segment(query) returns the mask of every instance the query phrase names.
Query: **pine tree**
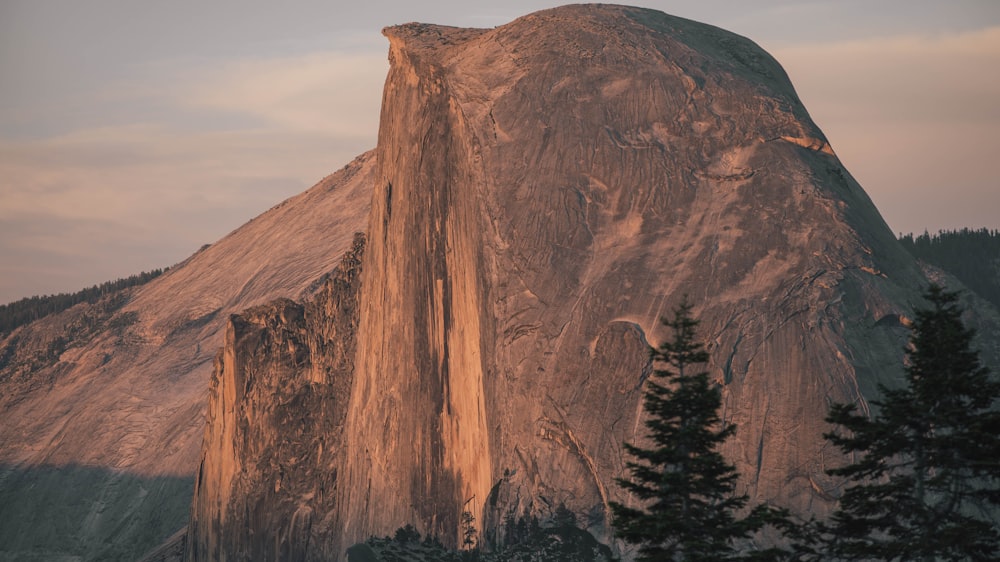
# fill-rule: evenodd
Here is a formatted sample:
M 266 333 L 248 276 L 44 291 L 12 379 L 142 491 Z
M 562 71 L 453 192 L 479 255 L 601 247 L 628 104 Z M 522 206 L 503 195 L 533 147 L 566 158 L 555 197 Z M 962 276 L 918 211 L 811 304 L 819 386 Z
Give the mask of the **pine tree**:
M 695 329 L 698 322 L 691 317 L 691 306 L 686 300 L 675 310 L 673 320 L 663 319 L 663 324 L 673 329 L 673 339 L 650 351 L 655 365 L 659 365 L 648 382 L 643 407 L 649 415 L 646 425 L 651 446 L 646 448 L 626 443 L 625 450 L 636 460 L 626 463 L 632 477 L 618 479 L 619 485 L 643 503 L 642 509 L 611 502 L 617 537 L 631 544 L 640 545 L 639 560 L 717 561 L 753 558 L 739 554 L 735 543 L 763 527 L 767 521 L 780 519 L 781 513 L 759 506 L 743 519 L 736 515 L 748 502 L 747 495 L 735 495 L 737 472 L 718 451 L 719 446 L 735 432 L 735 426 L 720 420 L 721 391 L 709 381 L 707 372 L 697 368 L 708 360 L 708 354 L 696 339 Z M 777 555 L 769 550 L 769 558 Z
M 846 477 L 849 483 L 825 531 L 824 543 L 828 555 L 849 559 L 915 561 L 920 560 L 996 560 L 1000 549 L 1000 534 L 988 515 L 1000 506 L 1000 413 L 993 409 L 1000 397 L 1000 384 L 992 379 L 971 347 L 974 333 L 963 325 L 957 295 L 932 284 L 925 296 L 932 307 L 917 312 L 910 341 L 904 386 L 896 389 L 880 388 L 883 399 L 871 403 L 878 409 L 874 417 L 858 414 L 854 405 L 834 405 L 826 420 L 840 427 L 825 436 L 846 454 L 861 458 L 852 464 L 827 472 Z

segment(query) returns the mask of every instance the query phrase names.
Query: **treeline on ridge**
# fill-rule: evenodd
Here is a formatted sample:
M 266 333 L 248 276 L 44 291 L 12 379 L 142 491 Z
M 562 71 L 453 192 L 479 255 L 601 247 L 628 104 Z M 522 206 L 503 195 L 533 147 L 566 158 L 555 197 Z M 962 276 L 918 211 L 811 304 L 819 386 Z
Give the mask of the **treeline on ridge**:
M 927 232 L 917 236 L 912 234 L 900 235 L 899 240 L 911 255 L 931 265 L 938 267 L 955 276 L 972 291 L 1000 308 L 1000 231 L 983 228 L 976 230 L 964 228 L 960 230 L 944 230 L 932 235 Z
M 169 268 L 159 268 L 153 270 L 106 282 L 72 293 L 64 293 L 29 297 L 0 306 L 0 334 L 8 333 L 19 327 L 49 315 L 61 312 L 77 304 L 85 302 L 92 304 L 106 296 L 128 288 L 142 285 L 163 274 Z

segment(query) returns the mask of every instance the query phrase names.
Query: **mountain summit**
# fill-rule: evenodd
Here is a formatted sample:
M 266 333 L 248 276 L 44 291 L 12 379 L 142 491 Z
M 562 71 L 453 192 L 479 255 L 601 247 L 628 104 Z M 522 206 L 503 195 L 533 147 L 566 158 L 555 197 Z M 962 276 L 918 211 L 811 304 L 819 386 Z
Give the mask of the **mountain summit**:
M 823 471 L 841 461 L 825 444 L 823 417 L 830 402 L 862 402 L 877 384 L 898 378 L 906 332 L 901 323 L 924 278 L 809 117 L 780 66 L 754 43 L 720 29 L 645 9 L 603 5 L 574 5 L 531 14 L 492 31 L 414 24 L 386 28 L 391 67 L 385 84 L 367 242 L 342 270 L 340 287 L 306 305 L 278 304 L 231 320 L 226 350 L 213 381 L 212 404 L 189 534 L 191 560 L 270 557 L 311 560 L 340 557 L 347 546 L 408 524 L 451 545 L 461 544 L 463 512 L 473 516 L 482 537 L 499 537 L 507 517 L 550 516 L 563 505 L 598 538 L 611 540 L 608 502 L 631 502 L 613 480 L 624 473 L 623 443 L 643 439 L 642 384 L 650 369 L 648 346 L 662 340 L 659 319 L 687 294 L 707 336 L 713 378 L 723 389 L 725 418 L 740 428 L 726 450 L 752 500 L 823 514 L 837 485 Z M 282 405 L 302 403 L 327 395 L 297 426 Z M 317 330 L 340 339 L 309 339 Z

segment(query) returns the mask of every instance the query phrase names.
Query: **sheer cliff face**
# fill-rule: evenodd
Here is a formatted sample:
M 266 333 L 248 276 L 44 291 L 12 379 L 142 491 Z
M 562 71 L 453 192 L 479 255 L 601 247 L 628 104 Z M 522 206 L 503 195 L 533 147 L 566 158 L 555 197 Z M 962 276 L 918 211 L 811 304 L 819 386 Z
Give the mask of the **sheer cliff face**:
M 624 473 L 623 441 L 643 441 L 642 382 L 649 372 L 647 348 L 665 336 L 658 322 L 686 293 L 695 305 L 712 357 L 709 368 L 725 393 L 725 418 L 740 426 L 725 452 L 742 473 L 741 486 L 753 497 L 807 513 L 827 510 L 835 484 L 823 473 L 838 457 L 825 448 L 823 417 L 830 401 L 861 401 L 879 380 L 898 376 L 905 333 L 901 321 L 923 279 L 802 107 L 781 68 L 753 43 L 718 29 L 647 10 L 610 6 L 572 6 L 533 14 L 491 31 L 412 24 L 389 28 L 391 70 L 386 81 L 363 270 L 346 316 L 301 314 L 301 306 L 284 301 L 233 319 L 217 372 L 189 539 L 195 559 L 318 559 L 341 554 L 347 545 L 409 524 L 455 545 L 462 511 L 473 513 L 484 538 L 495 532 L 508 514 L 547 516 L 562 503 L 599 537 L 610 539 L 608 501 L 633 502 L 613 482 Z M 283 406 L 318 391 L 338 380 L 343 392 L 325 389 L 321 402 L 301 409 L 306 430 L 278 414 Z M 337 376 L 322 384 L 311 377 L 318 360 L 343 364 Z M 340 325 L 321 347 L 308 333 Z M 351 336 L 329 355 L 339 333 Z
M 821 511 L 834 484 L 822 473 L 836 457 L 824 449 L 822 417 L 830 400 L 854 401 L 882 376 L 895 376 L 904 335 L 898 319 L 921 281 L 865 194 L 840 164 L 820 130 L 812 123 L 778 64 L 754 44 L 722 30 L 646 10 L 609 6 L 572 6 L 533 14 L 491 31 L 412 24 L 388 28 L 391 68 L 385 87 L 358 331 L 358 352 L 347 420 L 341 484 L 341 522 L 347 543 L 409 523 L 454 541 L 461 511 L 470 510 L 487 530 L 508 513 L 543 513 L 563 502 L 603 533 L 609 500 L 629 501 L 613 483 L 625 466 L 621 442 L 642 440 L 641 383 L 647 368 L 645 347 L 664 336 L 657 321 L 686 293 L 694 303 L 712 352 L 711 370 L 725 391 L 725 416 L 740 427 L 727 452 L 743 474 L 743 484 L 754 499 Z

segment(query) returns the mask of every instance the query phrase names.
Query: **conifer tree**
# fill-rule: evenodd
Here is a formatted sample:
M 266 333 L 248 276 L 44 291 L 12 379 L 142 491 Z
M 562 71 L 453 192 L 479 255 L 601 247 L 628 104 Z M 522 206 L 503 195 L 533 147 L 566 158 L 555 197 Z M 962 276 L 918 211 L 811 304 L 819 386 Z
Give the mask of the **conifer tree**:
M 826 420 L 840 427 L 825 437 L 858 461 L 828 473 L 846 477 L 849 483 L 824 533 L 826 556 L 849 559 L 908 561 L 933 560 L 996 560 L 1000 549 L 1000 531 L 990 522 L 989 511 L 995 517 L 1000 506 L 1000 414 L 994 409 L 1000 396 L 1000 384 L 992 379 L 971 347 L 974 333 L 963 325 L 956 294 L 932 285 L 925 295 L 931 306 L 917 312 L 910 341 L 904 387 L 892 389 L 881 387 L 882 400 L 872 402 L 877 413 L 872 417 L 858 413 L 854 405 L 834 405 Z
M 783 514 L 760 505 L 744 518 L 736 516 L 748 503 L 747 496 L 734 493 L 738 473 L 718 451 L 719 446 L 735 432 L 735 426 L 720 420 L 721 392 L 709 379 L 706 371 L 700 368 L 708 359 L 708 354 L 696 339 L 697 321 L 691 317 L 691 306 L 686 300 L 674 311 L 673 320 L 663 319 L 664 324 L 673 329 L 673 338 L 650 352 L 657 367 L 647 384 L 643 407 L 649 416 L 645 424 L 648 429 L 649 448 L 626 443 L 624 448 L 634 460 L 626 463 L 632 477 L 619 479 L 618 484 L 641 502 L 638 508 L 612 502 L 613 522 L 618 537 L 630 544 L 640 545 L 639 561 L 712 561 L 754 559 L 754 555 L 740 555 L 736 542 L 747 538 L 770 520 L 780 519 Z M 774 559 L 777 551 L 770 551 L 762 559 Z

